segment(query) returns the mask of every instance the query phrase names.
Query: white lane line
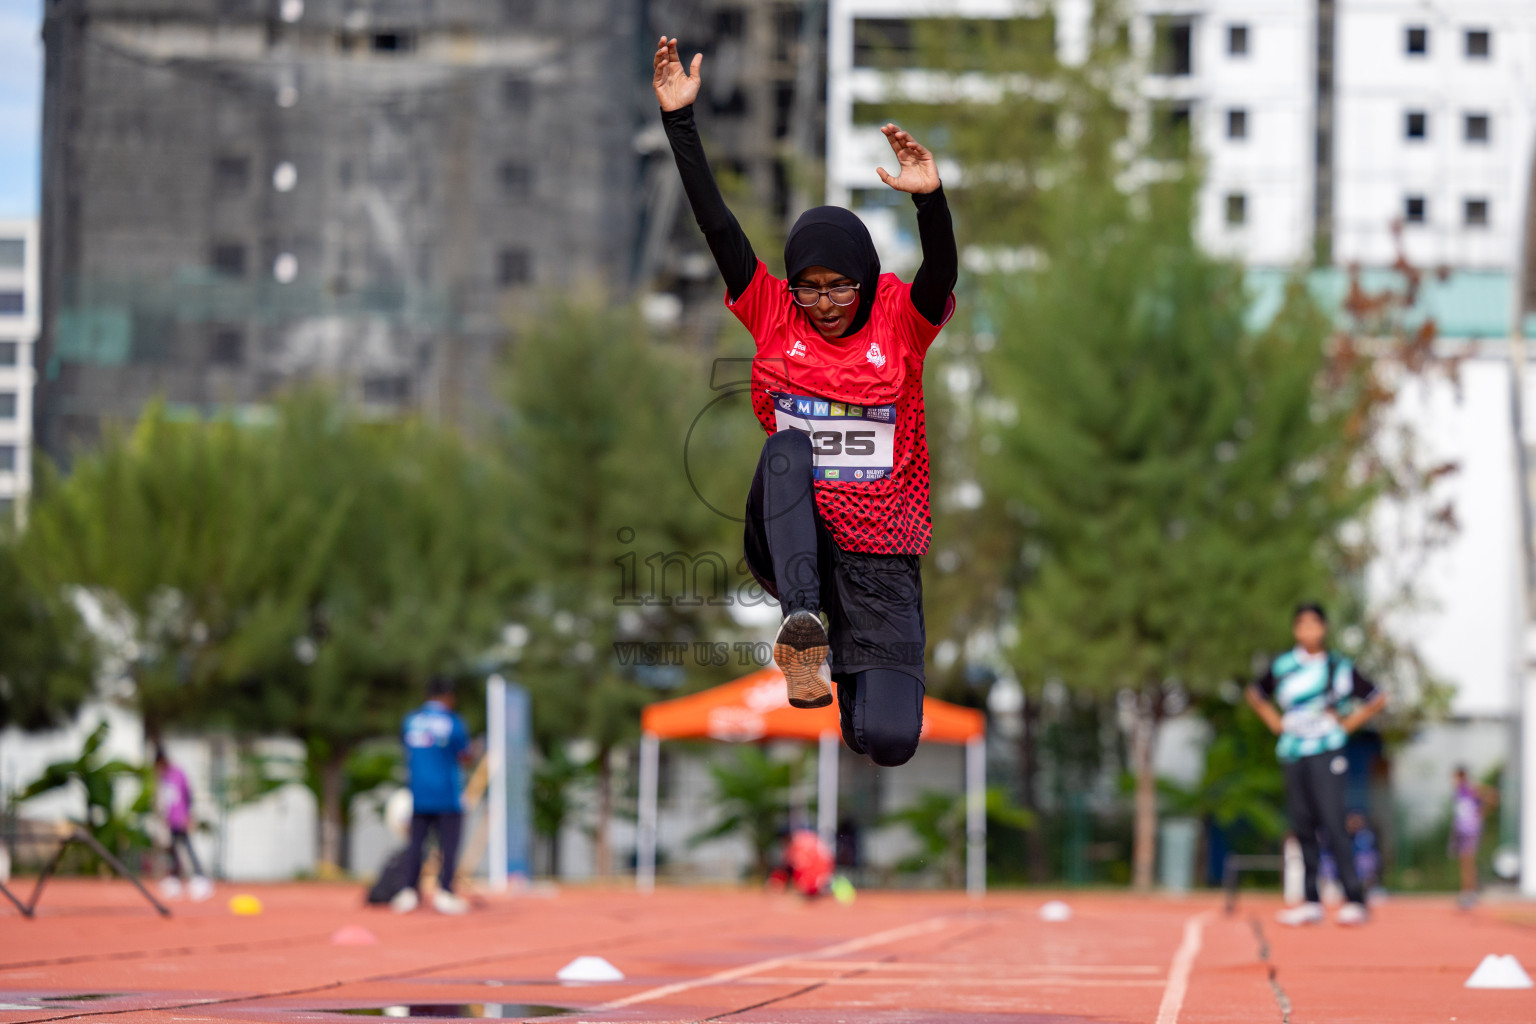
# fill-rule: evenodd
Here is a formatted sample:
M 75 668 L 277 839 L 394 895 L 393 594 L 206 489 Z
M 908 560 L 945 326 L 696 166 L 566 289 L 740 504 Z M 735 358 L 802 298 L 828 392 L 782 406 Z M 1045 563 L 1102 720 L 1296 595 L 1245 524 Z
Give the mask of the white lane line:
M 589 1012 L 601 1012 L 665 998 L 691 989 L 727 983 L 748 976 L 810 959 L 824 959 L 880 946 L 940 930 L 955 923 L 950 917 L 937 917 L 918 923 L 887 930 L 833 945 L 812 952 L 780 956 L 725 970 L 697 979 L 656 987 L 594 1007 Z
M 1185 923 L 1182 941 L 1174 956 L 1155 1024 L 1176 1024 L 1187 992 L 1189 977 L 1196 958 L 1202 946 L 1203 930 L 1213 911 L 1206 911 L 1189 918 Z

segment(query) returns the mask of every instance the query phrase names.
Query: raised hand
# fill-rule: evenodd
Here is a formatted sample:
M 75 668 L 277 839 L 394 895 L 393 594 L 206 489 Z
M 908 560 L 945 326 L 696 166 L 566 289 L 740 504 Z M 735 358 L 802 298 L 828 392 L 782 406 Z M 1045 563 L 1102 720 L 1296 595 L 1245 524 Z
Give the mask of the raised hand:
M 662 36 L 653 57 L 653 89 L 663 111 L 673 111 L 692 104 L 697 97 L 700 87 L 699 73 L 703 57 L 701 53 L 694 56 L 689 69 L 684 69 L 678 55 L 677 40 Z
M 881 130 L 888 140 L 898 163 L 898 174 L 893 176 L 882 167 L 877 167 L 877 172 L 882 181 L 891 188 L 908 193 L 927 193 L 935 191 L 941 184 L 935 160 L 930 152 L 914 140 L 911 135 L 888 122 Z

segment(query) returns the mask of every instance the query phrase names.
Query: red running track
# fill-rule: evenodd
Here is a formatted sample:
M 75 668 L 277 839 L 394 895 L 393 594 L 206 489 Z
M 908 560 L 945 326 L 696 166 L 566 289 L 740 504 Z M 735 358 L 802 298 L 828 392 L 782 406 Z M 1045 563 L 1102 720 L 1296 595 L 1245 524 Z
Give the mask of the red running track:
M 953 893 L 862 893 L 852 907 L 733 889 L 664 889 L 647 898 L 621 888 L 567 888 L 555 894 L 479 899 L 470 915 L 451 919 L 424 909 L 406 917 L 363 907 L 357 886 L 309 884 L 222 887 L 210 903 L 176 904 L 173 918 L 160 919 L 122 882 L 51 882 L 35 921 L 0 907 L 0 1023 L 90 1020 L 118 1022 L 257 1021 L 345 1024 L 344 1009 L 391 1006 L 417 1016 L 437 1004 L 467 1004 L 522 1020 L 522 1004 L 565 1008 L 552 1022 L 738 1022 L 742 1024 L 988 1024 L 1324 1022 L 1530 1024 L 1536 1020 L 1536 990 L 1468 991 L 1462 983 L 1486 953 L 1513 953 L 1536 974 L 1536 907 L 1508 903 L 1462 913 L 1447 898 L 1398 899 L 1380 908 L 1369 928 L 1284 930 L 1272 923 L 1276 900 L 1252 896 L 1229 918 L 1213 897 L 1167 898 L 1104 893 L 1003 893 L 975 902 Z M 563 985 L 554 978 L 559 968 L 582 953 L 605 957 L 627 975 L 619 984 Z M 1052 895 L 1070 902 L 1075 914 L 1065 923 L 1042 923 L 1037 908 Z M 258 916 L 234 916 L 226 901 L 238 891 L 256 895 L 265 907 Z M 351 925 L 378 939 L 371 945 L 335 945 L 334 933 Z

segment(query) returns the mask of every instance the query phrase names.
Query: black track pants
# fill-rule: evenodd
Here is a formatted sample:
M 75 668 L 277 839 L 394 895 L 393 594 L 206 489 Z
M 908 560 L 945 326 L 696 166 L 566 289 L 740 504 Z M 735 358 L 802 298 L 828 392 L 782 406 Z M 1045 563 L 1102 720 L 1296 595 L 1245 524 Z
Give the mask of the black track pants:
M 1333 856 L 1348 902 L 1364 903 L 1363 890 L 1355 869 L 1353 849 L 1346 828 L 1344 772 L 1333 769 L 1348 764 L 1341 751 L 1332 751 L 1310 755 L 1284 765 L 1288 810 L 1291 826 L 1301 847 L 1305 869 L 1305 899 L 1309 902 L 1319 902 L 1318 875 L 1320 849 L 1319 832 Z
M 407 882 L 407 887 L 414 889 L 418 887 L 425 853 L 425 844 L 429 830 L 435 832 L 440 856 L 439 887 L 446 892 L 452 893 L 464 814 L 455 812 L 414 814 L 411 820 Z
M 818 512 L 814 497 L 814 463 L 810 438 L 803 432 L 785 429 L 769 437 L 764 444 L 748 498 L 744 543 L 748 566 L 766 591 L 778 599 L 785 615 L 798 610 L 826 613 L 844 739 L 848 746 L 882 766 L 901 765 L 911 758 L 917 747 L 922 723 L 924 627 L 919 563 L 914 555 L 880 555 L 840 550 Z

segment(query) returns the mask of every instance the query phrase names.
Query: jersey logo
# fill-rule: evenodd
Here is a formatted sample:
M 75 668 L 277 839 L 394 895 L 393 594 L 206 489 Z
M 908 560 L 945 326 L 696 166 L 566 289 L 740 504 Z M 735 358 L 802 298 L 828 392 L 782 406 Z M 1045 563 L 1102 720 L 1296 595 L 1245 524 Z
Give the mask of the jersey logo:
M 876 342 L 871 342 L 866 354 L 867 361 L 879 368 L 883 368 L 886 362 L 886 358 Z
M 797 339 L 787 354 L 793 357 L 805 357 L 807 352 L 804 340 Z

